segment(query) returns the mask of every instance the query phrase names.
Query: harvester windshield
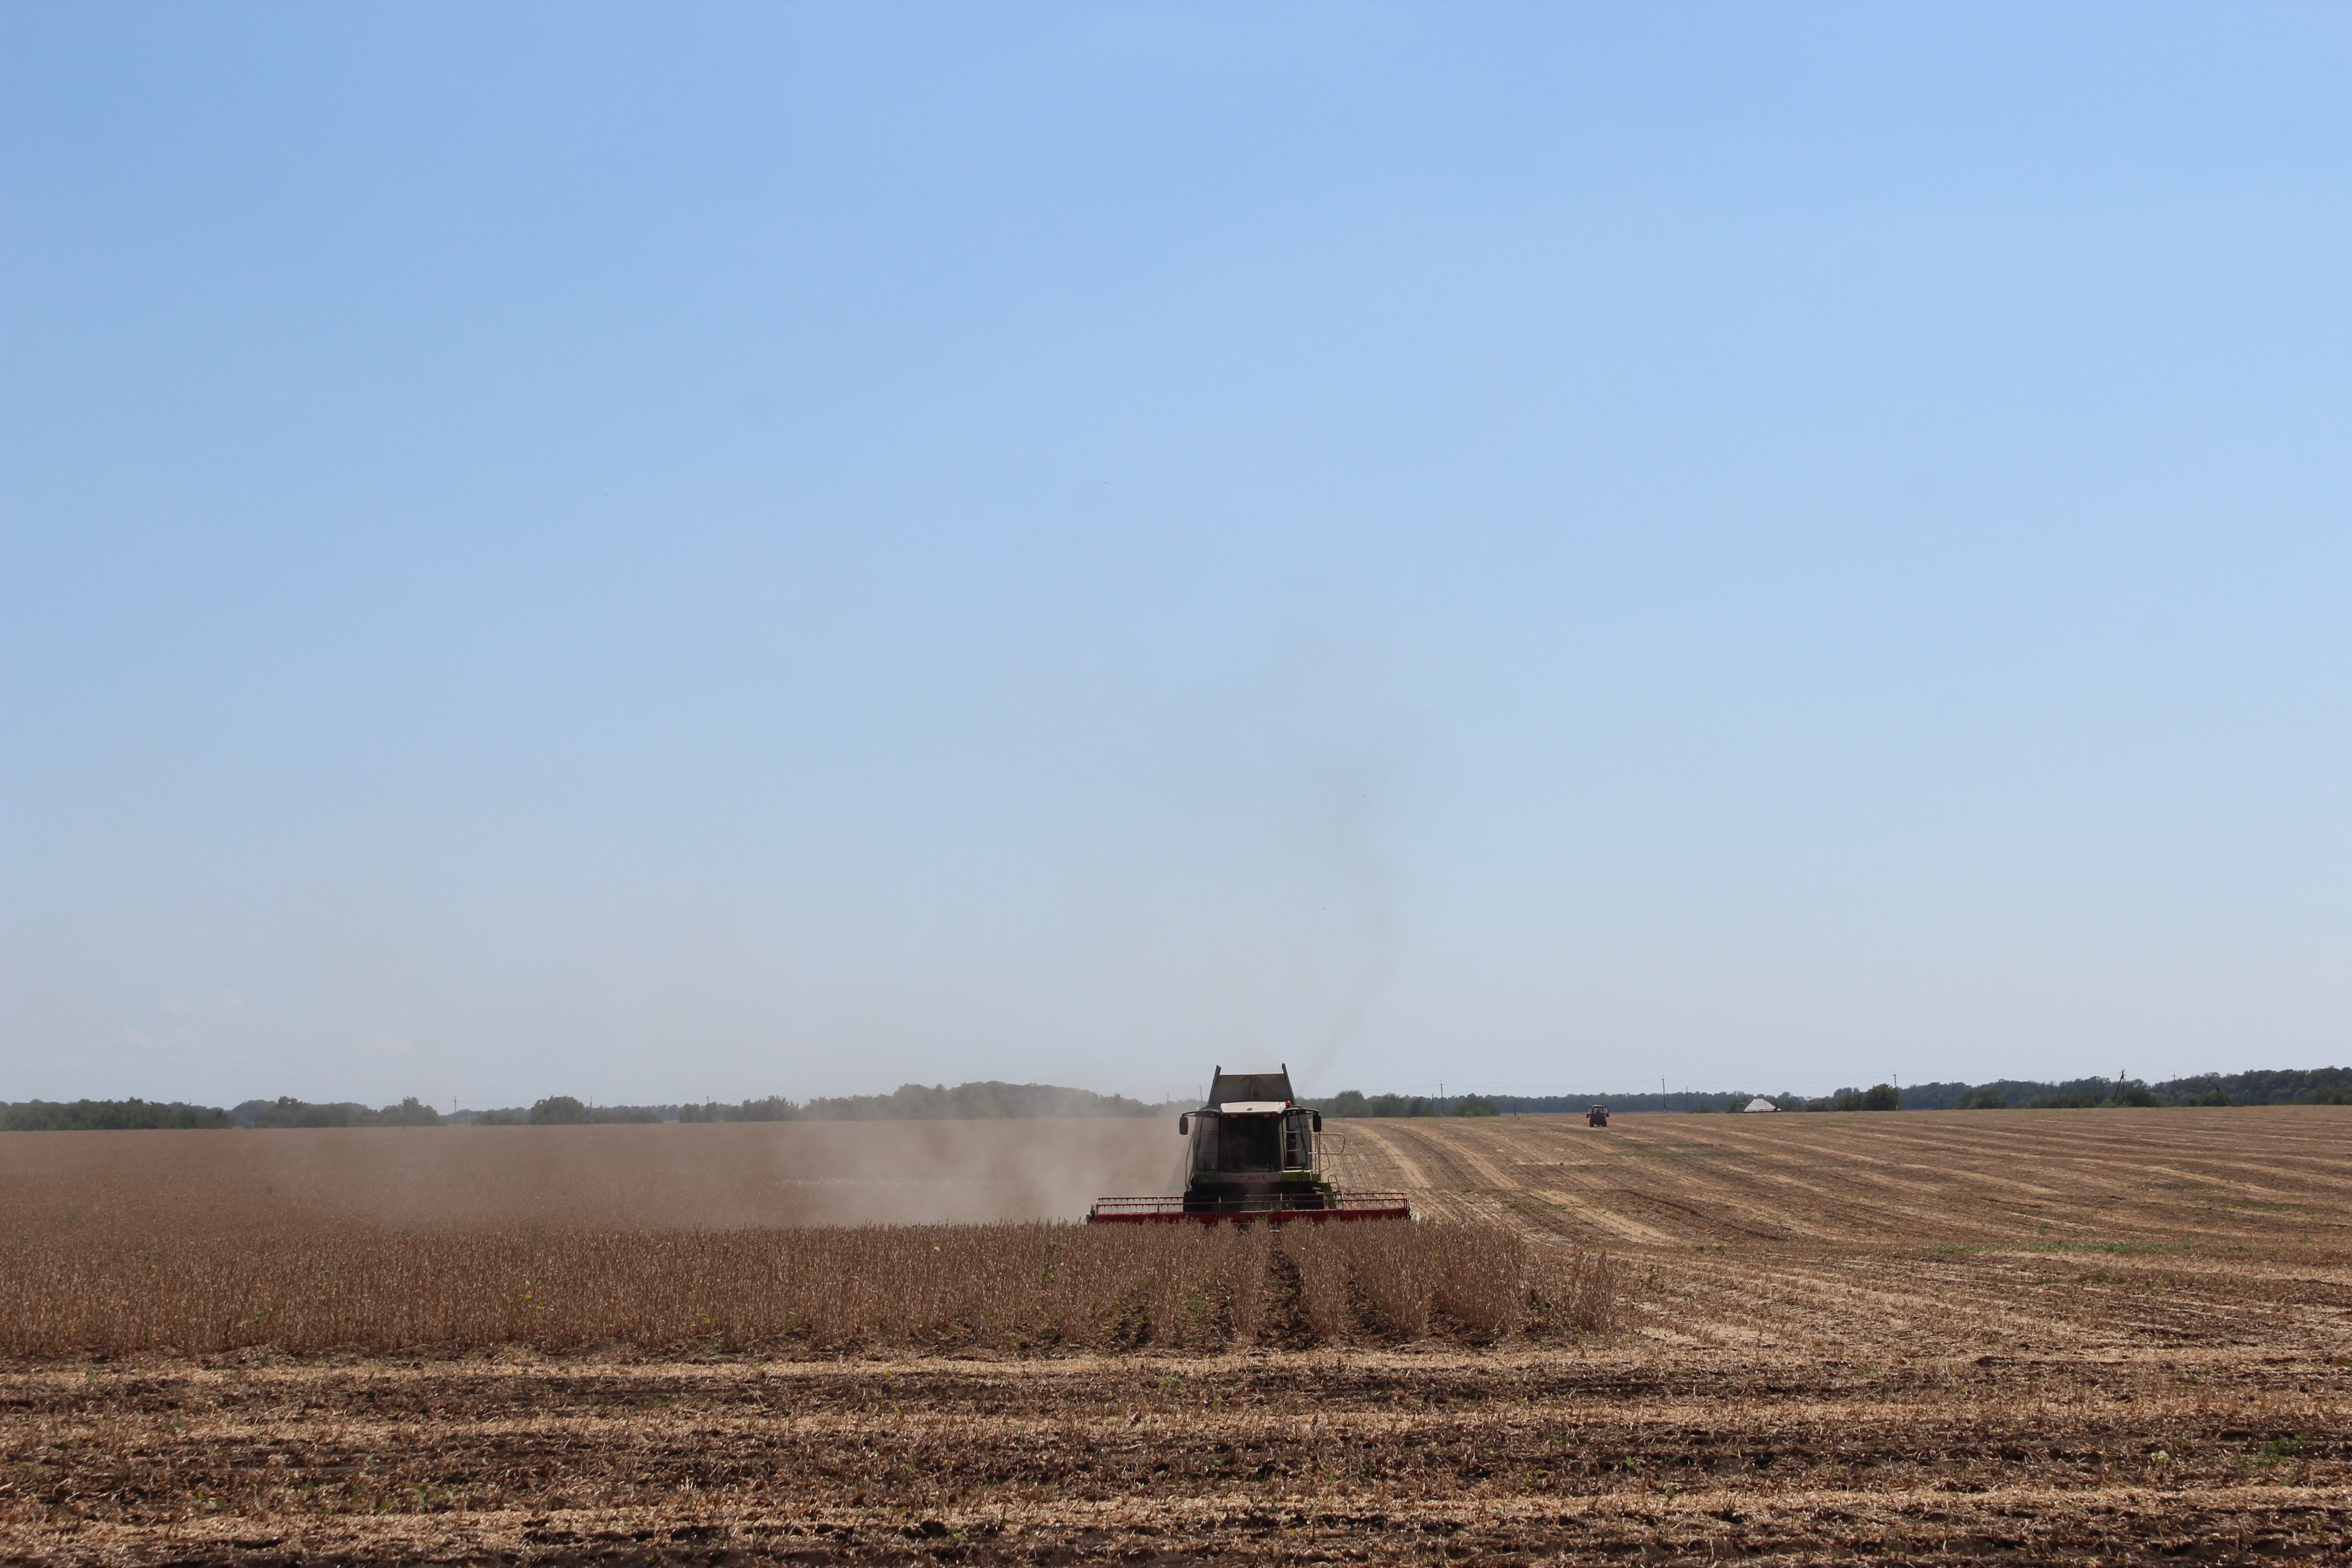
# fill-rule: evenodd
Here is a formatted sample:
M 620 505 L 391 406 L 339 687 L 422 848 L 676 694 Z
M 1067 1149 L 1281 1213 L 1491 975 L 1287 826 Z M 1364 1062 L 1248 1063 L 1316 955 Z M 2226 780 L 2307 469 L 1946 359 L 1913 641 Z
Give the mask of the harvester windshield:
M 1219 1173 L 1234 1175 L 1298 1172 L 1313 1173 L 1318 1164 L 1313 1138 L 1319 1120 L 1316 1112 L 1277 1101 L 1246 1101 L 1204 1108 L 1185 1117 L 1192 1144 L 1189 1173 Z
M 1202 1116 L 1200 1135 L 1215 1142 L 1214 1157 L 1208 1163 L 1218 1170 L 1234 1173 L 1279 1172 L 1286 1164 L 1280 1114 L 1269 1115 L 1223 1114 Z

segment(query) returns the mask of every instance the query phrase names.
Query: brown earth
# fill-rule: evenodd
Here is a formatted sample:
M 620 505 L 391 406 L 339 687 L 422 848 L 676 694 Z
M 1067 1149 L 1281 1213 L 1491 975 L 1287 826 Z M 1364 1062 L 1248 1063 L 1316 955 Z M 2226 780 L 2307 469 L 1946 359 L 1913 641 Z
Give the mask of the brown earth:
M 1606 1244 L 1633 1268 L 1624 1331 L 1555 1343 L 934 1359 L 908 1353 L 849 1360 L 497 1353 L 13 1363 L 0 1378 L 0 1555 L 11 1561 L 1826 1561 L 1972 1558 L 2023 1562 L 2352 1560 L 2352 1110 L 2302 1109 L 1622 1119 L 1606 1132 L 1559 1119 L 1334 1124 L 1354 1184 L 1406 1185 L 1424 1213 L 1503 1218 L 1547 1244 Z M 481 1131 L 662 1136 L 677 1169 L 731 1146 L 676 1142 L 732 1128 Z M 18 1137 L 0 1141 L 1 1206 L 26 1161 Z M 229 1154 L 267 1135 L 194 1134 Z M 49 1183 L 35 1205 L 73 1206 L 70 1184 Z M 194 1157 L 142 1143 L 155 1165 Z M 1035 1123 L 991 1135 L 1039 1142 Z

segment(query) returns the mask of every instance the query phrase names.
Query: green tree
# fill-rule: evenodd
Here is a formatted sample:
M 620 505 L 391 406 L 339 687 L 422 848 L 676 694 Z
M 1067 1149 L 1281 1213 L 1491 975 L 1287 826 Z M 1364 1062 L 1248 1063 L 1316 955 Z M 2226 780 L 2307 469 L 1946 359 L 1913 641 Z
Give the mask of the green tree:
M 119 1101 L 78 1100 L 71 1102 L 29 1101 L 0 1105 L 0 1131 L 47 1131 L 190 1129 L 224 1129 L 234 1124 L 225 1110 L 177 1102 L 149 1102 L 134 1098 Z
M 252 1124 L 257 1128 L 301 1128 L 308 1129 L 348 1127 L 354 1124 L 356 1108 L 347 1103 L 313 1104 L 289 1096 L 282 1096 L 256 1111 Z

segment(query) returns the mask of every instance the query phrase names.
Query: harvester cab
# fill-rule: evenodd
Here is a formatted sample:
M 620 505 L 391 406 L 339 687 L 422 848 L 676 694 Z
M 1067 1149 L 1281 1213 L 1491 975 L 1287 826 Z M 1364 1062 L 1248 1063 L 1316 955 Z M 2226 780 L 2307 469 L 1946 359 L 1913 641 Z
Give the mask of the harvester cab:
M 1219 1067 L 1204 1106 L 1179 1118 L 1179 1132 L 1190 1140 L 1185 1197 L 1188 1213 L 1320 1208 L 1333 1189 L 1320 1174 L 1316 1136 L 1321 1130 L 1321 1113 L 1296 1106 L 1286 1066 L 1275 1073 L 1226 1073 Z
M 1202 1222 L 1411 1216 L 1402 1194 L 1345 1194 L 1322 1173 L 1320 1156 L 1321 1112 L 1297 1104 L 1286 1066 L 1273 1072 L 1228 1073 L 1217 1068 L 1204 1105 L 1178 1118 L 1178 1131 L 1188 1140 L 1185 1191 L 1176 1197 L 1100 1198 L 1087 1215 L 1091 1222 L 1184 1220 Z

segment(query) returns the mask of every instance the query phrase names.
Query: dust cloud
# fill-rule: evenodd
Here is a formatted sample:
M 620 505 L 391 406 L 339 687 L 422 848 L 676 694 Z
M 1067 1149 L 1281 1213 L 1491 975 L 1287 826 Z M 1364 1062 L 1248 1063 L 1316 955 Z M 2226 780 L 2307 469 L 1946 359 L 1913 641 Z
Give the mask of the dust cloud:
M 1080 1219 L 1095 1196 L 1170 1192 L 1171 1151 L 1181 1149 L 1171 1118 L 1016 1121 L 635 1124 L 547 1127 L 18 1133 L 0 1141 L 0 1210 L 21 1235 L 148 1228 L 192 1237 L 333 1226 L 447 1230 L 623 1230 Z

